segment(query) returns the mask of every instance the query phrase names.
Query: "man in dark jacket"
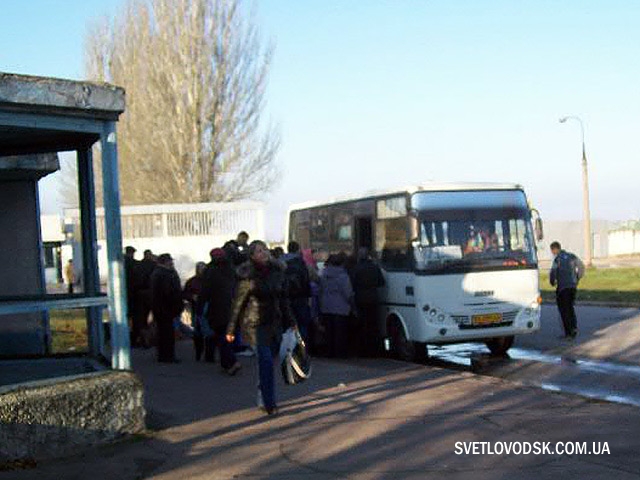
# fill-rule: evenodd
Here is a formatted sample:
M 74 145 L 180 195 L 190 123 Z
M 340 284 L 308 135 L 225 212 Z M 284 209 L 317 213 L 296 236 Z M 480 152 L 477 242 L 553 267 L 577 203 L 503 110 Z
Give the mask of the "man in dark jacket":
M 139 292 L 141 285 L 141 279 L 140 262 L 134 259 L 136 250 L 133 246 L 127 246 L 125 249 L 124 261 L 125 277 L 127 297 L 127 312 L 131 328 L 130 341 L 132 347 L 136 347 L 141 345 L 141 335 L 142 331 L 146 325 L 142 325 L 139 301 Z
M 151 311 L 151 287 L 150 282 L 151 276 L 157 265 L 157 258 L 150 249 L 146 249 L 143 254 L 143 259 L 138 264 L 138 275 L 139 287 L 137 291 L 136 304 L 136 314 L 138 323 L 141 325 L 143 330 L 147 328 L 149 315 Z
M 211 339 L 206 335 L 210 329 L 203 327 L 202 309 L 200 307 L 201 303 L 201 299 L 204 283 L 204 276 L 207 265 L 203 262 L 197 262 L 195 275 L 187 280 L 184 287 L 183 292 L 184 299 L 188 302 L 191 315 L 191 321 L 193 329 L 193 337 L 196 361 L 200 361 L 203 351 L 205 354 L 205 360 L 209 360 L 207 354 L 211 349 L 209 344 Z
M 562 320 L 566 338 L 572 339 L 576 337 L 577 333 L 577 319 L 574 306 L 578 284 L 585 272 L 585 268 L 583 262 L 575 255 L 562 249 L 559 242 L 553 242 L 550 247 L 554 258 L 550 274 L 550 281 L 551 285 L 556 287 L 556 296 L 557 304 Z
M 170 254 L 166 253 L 158 256 L 158 263 L 150 278 L 151 290 L 151 306 L 158 333 L 158 361 L 166 363 L 178 363 L 175 354 L 175 340 L 173 322 L 181 313 L 183 309 L 183 301 L 182 290 L 179 277 L 174 267 L 173 259 Z
M 237 282 L 235 269 L 233 265 L 233 250 L 216 248 L 210 252 L 211 261 L 208 265 L 204 273 L 203 288 L 201 297 L 203 304 L 202 308 L 203 314 L 213 334 L 213 340 L 219 350 L 221 367 L 230 375 L 235 375 L 240 368 L 240 364 L 237 360 L 231 344 L 226 341 L 226 331 L 230 320 Z M 213 350 L 210 356 L 213 357 Z
M 378 289 L 386 284 L 381 271 L 377 264 L 373 261 L 367 248 L 361 248 L 358 252 L 358 262 L 352 271 L 352 280 L 355 296 L 355 301 L 360 327 L 360 343 L 362 353 L 366 356 L 377 356 L 382 350 L 382 342 L 378 319 L 378 310 L 379 304 Z
M 246 231 L 242 231 L 238 234 L 235 242 L 238 250 L 236 261 L 236 265 L 241 265 L 249 260 L 248 252 L 249 244 L 249 235 Z
M 300 246 L 297 242 L 293 241 L 288 244 L 288 254 L 283 257 L 286 264 L 285 274 L 287 279 L 287 285 L 290 302 L 293 313 L 297 321 L 300 333 L 306 344 L 308 344 L 308 332 L 311 319 L 310 302 L 311 290 L 309 270 L 302 257 L 300 250 Z

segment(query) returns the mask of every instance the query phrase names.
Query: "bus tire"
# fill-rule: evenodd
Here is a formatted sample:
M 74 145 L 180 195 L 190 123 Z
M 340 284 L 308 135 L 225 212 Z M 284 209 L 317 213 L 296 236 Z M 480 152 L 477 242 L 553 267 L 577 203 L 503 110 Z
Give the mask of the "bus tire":
M 499 337 L 486 340 L 485 344 L 490 350 L 492 355 L 497 356 L 504 356 L 507 352 L 512 346 L 514 342 L 514 336 L 508 336 L 504 337 Z
M 415 357 L 415 347 L 413 343 L 407 339 L 407 335 L 401 322 L 397 318 L 389 320 L 389 329 L 391 345 L 390 347 L 392 357 L 398 360 L 409 362 L 413 361 Z

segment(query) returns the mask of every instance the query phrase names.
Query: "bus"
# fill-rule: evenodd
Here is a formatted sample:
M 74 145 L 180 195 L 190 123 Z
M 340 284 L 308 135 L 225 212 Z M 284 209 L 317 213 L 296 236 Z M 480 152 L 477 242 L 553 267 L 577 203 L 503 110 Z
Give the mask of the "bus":
M 401 360 L 422 360 L 428 355 L 428 346 L 464 342 L 484 342 L 494 355 L 505 354 L 512 345 L 515 335 L 534 333 L 540 329 L 541 305 L 536 241 L 542 240 L 542 221 L 537 211 L 530 207 L 523 187 L 516 184 L 483 184 L 477 183 L 433 184 L 291 206 L 288 214 L 286 239 L 299 243 L 303 249 L 352 254 L 366 246 L 382 268 L 386 285 L 380 291 L 379 332 L 386 350 Z

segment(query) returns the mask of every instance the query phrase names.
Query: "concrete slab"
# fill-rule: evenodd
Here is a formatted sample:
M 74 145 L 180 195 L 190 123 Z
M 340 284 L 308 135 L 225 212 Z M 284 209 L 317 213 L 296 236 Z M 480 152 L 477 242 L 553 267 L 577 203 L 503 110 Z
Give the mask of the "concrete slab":
M 4 108 L 13 107 L 21 109 L 25 107 L 32 112 L 36 110 L 45 111 L 65 110 L 69 113 L 87 111 L 93 112 L 94 116 L 101 114 L 116 121 L 118 115 L 125 110 L 125 98 L 124 89 L 107 84 L 23 75 L 0 72 L 0 106 Z
M 95 445 L 113 441 L 126 435 L 137 434 L 144 429 L 144 414 L 142 385 L 139 379 L 130 372 L 103 371 L 79 375 L 19 384 L 0 388 L 0 463 L 40 459 L 67 454 Z
M 0 157 L 0 181 L 23 179 L 39 179 L 60 169 L 59 159 L 57 153 L 48 153 L 46 154 L 38 154 Z

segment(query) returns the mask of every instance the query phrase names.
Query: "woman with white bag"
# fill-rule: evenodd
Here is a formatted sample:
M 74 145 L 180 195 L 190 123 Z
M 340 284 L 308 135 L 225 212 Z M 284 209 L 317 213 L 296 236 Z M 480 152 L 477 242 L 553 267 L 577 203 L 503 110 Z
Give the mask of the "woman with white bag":
M 240 279 L 235 299 L 232 317 L 227 329 L 227 340 L 233 343 L 236 326 L 240 325 L 243 337 L 257 353 L 259 376 L 259 389 L 266 414 L 273 415 L 278 413 L 275 394 L 274 369 L 274 358 L 278 355 L 283 331 L 289 328 L 298 329 L 287 297 L 285 273 L 281 264 L 272 260 L 268 248 L 264 242 L 258 240 L 251 243 L 248 250 L 250 261 L 239 267 L 238 274 Z

